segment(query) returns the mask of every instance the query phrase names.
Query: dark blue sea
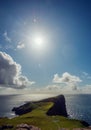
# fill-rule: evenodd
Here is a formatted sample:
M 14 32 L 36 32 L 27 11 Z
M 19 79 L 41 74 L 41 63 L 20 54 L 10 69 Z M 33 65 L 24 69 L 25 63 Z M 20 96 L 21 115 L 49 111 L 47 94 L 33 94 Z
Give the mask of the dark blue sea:
M 68 114 L 69 114 L 69 118 L 78 119 L 79 119 L 83 120 L 87 122 L 91 125 L 91 95 L 89 94 L 83 94 L 85 95 L 81 94 L 82 95 L 78 94 L 80 95 L 65 95 L 66 102 L 66 106 Z M 11 111 L 13 107 L 19 106 L 29 101 L 34 100 L 38 100 L 42 99 L 46 97 L 54 96 L 55 95 L 43 94 L 29 94 L 31 95 L 27 94 L 29 95 L 4 95 L 0 96 L 0 117 L 7 117 L 11 118 L 15 116 L 15 114 Z

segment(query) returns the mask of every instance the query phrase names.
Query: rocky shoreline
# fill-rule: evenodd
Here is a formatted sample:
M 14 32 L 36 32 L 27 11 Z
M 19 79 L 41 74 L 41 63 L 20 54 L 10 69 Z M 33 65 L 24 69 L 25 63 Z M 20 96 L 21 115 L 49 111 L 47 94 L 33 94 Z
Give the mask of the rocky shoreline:
M 15 129 L 13 125 L 9 125 L 8 123 L 8 125 L 4 125 L 0 126 L 0 130 L 4 130 L 8 129 L 8 130 L 12 129 L 17 130 L 41 130 L 41 129 L 32 125 L 25 124 L 21 123 L 23 124 L 19 124 L 15 127 Z
M 14 130 L 43 130 L 41 128 L 31 125 L 25 124 L 21 123 L 23 124 L 19 124 L 15 127 L 17 128 L 14 128 Z M 13 129 L 13 126 L 14 125 L 4 125 L 0 127 L 0 130 L 4 130 L 9 129 L 7 130 Z M 73 128 L 72 130 L 91 130 L 91 126 L 90 126 L 86 128 Z M 57 130 L 71 130 L 69 128 L 60 128 Z

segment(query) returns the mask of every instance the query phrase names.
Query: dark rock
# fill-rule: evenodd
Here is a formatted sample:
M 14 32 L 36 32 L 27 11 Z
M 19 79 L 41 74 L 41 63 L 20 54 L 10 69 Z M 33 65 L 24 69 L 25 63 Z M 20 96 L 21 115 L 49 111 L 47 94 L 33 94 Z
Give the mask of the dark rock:
M 7 129 L 12 129 L 13 127 L 13 125 L 6 124 L 8 125 L 2 125 L 1 128 L 2 130 Z
M 89 127 L 89 124 L 88 123 L 84 121 L 80 121 L 84 126 Z
M 0 130 L 2 130 L 2 126 L 0 126 Z
M 46 99 L 45 101 L 49 102 L 47 101 L 52 102 L 55 104 L 48 110 L 47 115 L 53 116 L 51 115 L 59 115 L 67 117 L 68 116 L 66 108 L 65 97 L 63 95 L 59 95 L 59 96 L 52 98 Z
M 68 116 L 66 108 L 65 97 L 63 95 L 59 95 L 59 96 L 54 97 L 42 100 L 42 102 L 52 102 L 55 104 L 48 110 L 47 115 L 53 116 L 51 115 L 61 115 L 67 117 Z
M 15 107 L 11 110 L 14 111 L 16 115 L 21 115 L 32 111 L 33 107 L 32 108 L 32 103 L 30 101 L 29 103 L 25 103 L 27 104 L 22 105 L 19 107 Z

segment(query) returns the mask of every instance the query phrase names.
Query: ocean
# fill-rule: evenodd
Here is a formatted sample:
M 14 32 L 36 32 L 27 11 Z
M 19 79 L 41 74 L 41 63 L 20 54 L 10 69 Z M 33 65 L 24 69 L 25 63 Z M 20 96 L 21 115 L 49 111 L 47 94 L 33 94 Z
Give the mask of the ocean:
M 67 113 L 68 111 L 69 118 L 83 120 L 87 122 L 91 125 L 91 95 L 89 94 L 81 94 L 77 95 L 64 95 L 65 97 L 66 103 Z M 12 112 L 12 108 L 15 107 L 19 106 L 29 101 L 38 100 L 48 97 L 55 96 L 51 94 L 52 95 L 46 94 L 29 94 L 31 95 L 27 94 L 29 95 L 0 95 L 0 117 L 7 117 L 11 118 L 15 116 L 16 115 Z

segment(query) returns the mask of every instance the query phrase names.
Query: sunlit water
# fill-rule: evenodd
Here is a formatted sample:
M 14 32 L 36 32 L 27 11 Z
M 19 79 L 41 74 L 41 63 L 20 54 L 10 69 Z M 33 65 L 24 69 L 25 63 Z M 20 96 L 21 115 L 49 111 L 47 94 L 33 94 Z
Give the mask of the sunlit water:
M 7 117 L 11 118 L 15 116 L 14 112 L 12 112 L 12 108 L 15 107 L 17 107 L 24 104 L 25 103 L 29 101 L 34 101 L 44 99 L 44 98 L 53 96 L 55 95 L 45 94 L 29 94 L 25 95 L 3 95 L 1 96 L 0 94 L 0 117 Z
M 91 95 L 65 95 L 66 103 L 67 112 L 68 112 L 70 118 L 85 120 L 86 121 L 91 125 Z M 51 97 L 55 95 L 50 94 L 52 95 L 48 94 L 32 94 L 28 95 L 13 95 L 9 96 L 11 95 L 5 96 L 6 95 L 0 96 L 0 117 L 2 117 L 3 115 L 3 117 L 7 116 L 7 117 L 11 118 L 15 116 L 13 112 L 11 111 L 13 107 L 16 107 L 21 105 L 29 101 L 38 100 L 48 97 Z
M 78 119 L 83 120 L 87 122 L 91 125 L 91 95 L 89 94 L 84 95 L 86 94 L 82 95 L 67 95 L 65 96 L 66 100 L 66 104 L 67 110 L 68 113 L 70 118 Z

